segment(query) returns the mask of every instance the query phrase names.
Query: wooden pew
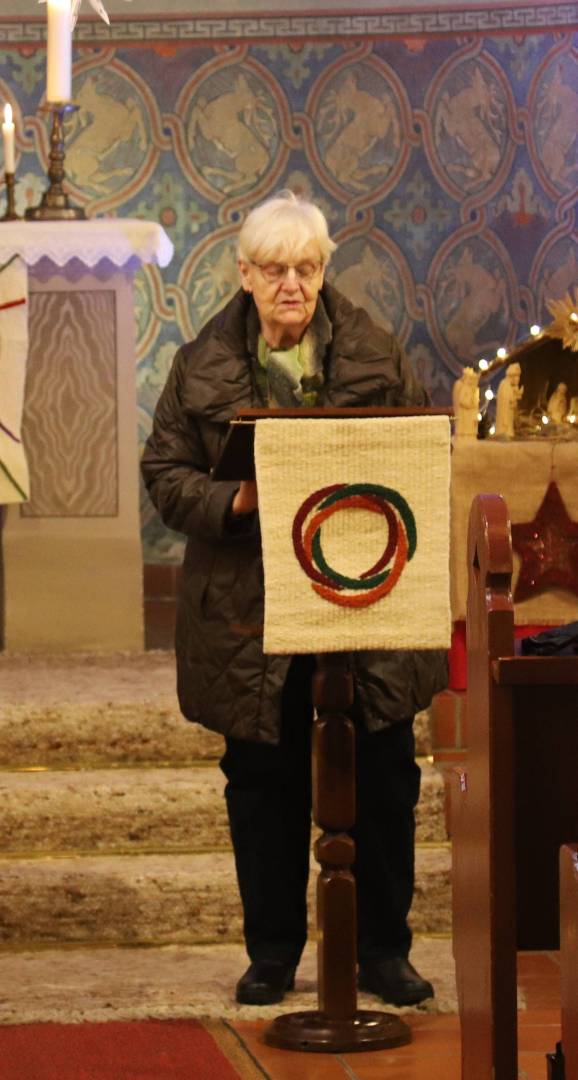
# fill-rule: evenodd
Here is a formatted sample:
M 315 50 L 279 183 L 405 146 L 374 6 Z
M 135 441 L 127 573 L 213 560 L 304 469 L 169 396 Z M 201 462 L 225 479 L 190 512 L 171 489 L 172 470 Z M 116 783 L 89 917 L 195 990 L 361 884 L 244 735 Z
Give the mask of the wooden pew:
M 578 1080 L 578 844 L 562 846 L 560 853 L 560 909 L 561 991 L 562 1047 L 565 1064 L 565 1080 Z
M 510 527 L 506 506 L 500 495 L 479 495 L 472 504 L 468 541 L 469 588 L 467 617 L 469 745 L 467 767 L 452 776 L 453 932 L 462 1043 L 462 1080 L 517 1080 L 517 1006 L 516 955 L 518 949 L 553 949 L 559 946 L 558 858 L 560 845 L 578 837 L 578 807 L 576 772 L 578 757 L 578 657 L 514 657 L 514 615 L 511 591 L 512 559 Z
M 555 1052 L 547 1054 L 548 1080 L 578 1080 L 578 845 L 562 845 L 560 852 L 560 954 L 561 976 L 561 1041 L 556 1044 Z

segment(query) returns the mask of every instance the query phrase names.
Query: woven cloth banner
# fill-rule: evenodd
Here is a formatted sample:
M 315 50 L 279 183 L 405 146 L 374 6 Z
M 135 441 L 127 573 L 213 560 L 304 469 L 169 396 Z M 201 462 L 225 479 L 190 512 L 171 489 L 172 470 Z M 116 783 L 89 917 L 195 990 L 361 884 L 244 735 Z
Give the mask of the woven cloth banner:
M 450 637 L 449 573 L 449 531 L 450 429 L 447 417 L 420 417 L 270 420 L 256 422 L 255 455 L 265 577 L 265 653 L 312 653 L 364 649 L 449 647 Z
M 28 351 L 28 289 L 26 264 L 18 257 L 14 257 L 0 269 L 0 505 L 26 501 L 29 497 L 29 473 L 20 434 L 24 397 L 26 366 Z

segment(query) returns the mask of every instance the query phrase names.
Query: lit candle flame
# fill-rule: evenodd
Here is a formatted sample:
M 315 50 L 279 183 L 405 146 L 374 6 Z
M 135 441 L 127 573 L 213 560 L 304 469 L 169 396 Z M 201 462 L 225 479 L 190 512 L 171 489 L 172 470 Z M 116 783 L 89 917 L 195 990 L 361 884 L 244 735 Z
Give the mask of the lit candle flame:
M 15 168 L 15 126 L 13 122 L 13 112 L 11 104 L 6 103 L 4 109 L 4 121 L 2 125 L 2 136 L 4 155 L 4 172 L 7 174 L 14 174 Z

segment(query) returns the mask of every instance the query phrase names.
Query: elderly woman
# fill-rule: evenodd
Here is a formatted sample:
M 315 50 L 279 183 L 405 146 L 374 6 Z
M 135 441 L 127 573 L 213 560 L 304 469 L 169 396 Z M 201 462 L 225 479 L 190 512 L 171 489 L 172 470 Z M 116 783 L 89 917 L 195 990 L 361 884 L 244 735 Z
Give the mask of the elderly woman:
M 320 209 L 285 190 L 249 213 L 239 235 L 238 260 L 242 287 L 191 343 L 179 349 L 160 400 L 142 463 L 145 484 L 166 525 L 187 535 L 176 634 L 179 702 L 185 717 L 224 734 L 227 746 L 220 765 L 227 779 L 226 798 L 244 916 L 245 941 L 251 964 L 237 985 L 237 1000 L 248 1005 L 278 1002 L 291 987 L 307 934 L 306 902 L 311 822 L 310 742 L 312 657 L 262 654 L 263 575 L 255 483 L 214 482 L 209 475 L 220 455 L 229 422 L 242 406 L 297 406 L 424 405 L 427 398 L 394 338 L 323 279 L 334 246 Z M 365 652 L 352 655 L 356 693 L 351 715 L 356 728 L 357 790 L 356 865 L 360 986 L 397 1005 L 418 1003 L 434 992 L 408 961 L 411 934 L 406 921 L 413 893 L 414 809 L 419 793 L 419 770 L 414 760 L 413 717 L 444 683 L 444 658 L 438 653 Z

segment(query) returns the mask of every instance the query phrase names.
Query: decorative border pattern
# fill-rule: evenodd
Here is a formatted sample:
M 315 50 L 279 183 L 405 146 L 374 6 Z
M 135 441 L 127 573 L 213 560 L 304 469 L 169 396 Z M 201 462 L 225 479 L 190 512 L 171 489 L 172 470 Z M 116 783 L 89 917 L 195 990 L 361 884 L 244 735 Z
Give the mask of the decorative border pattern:
M 386 13 L 332 13 L 318 15 L 264 16 L 241 15 L 237 16 L 185 18 L 178 16 L 160 18 L 142 18 L 116 17 L 109 28 L 101 20 L 79 21 L 75 38 L 77 45 L 90 45 L 167 42 L 266 41 L 307 40 L 343 38 L 363 39 L 464 34 L 512 33 L 578 28 L 578 2 L 538 6 L 512 6 L 470 9 L 425 10 L 414 12 L 393 11 Z M 38 43 L 45 40 L 46 26 L 44 20 L 2 19 L 0 23 L 0 45 Z

